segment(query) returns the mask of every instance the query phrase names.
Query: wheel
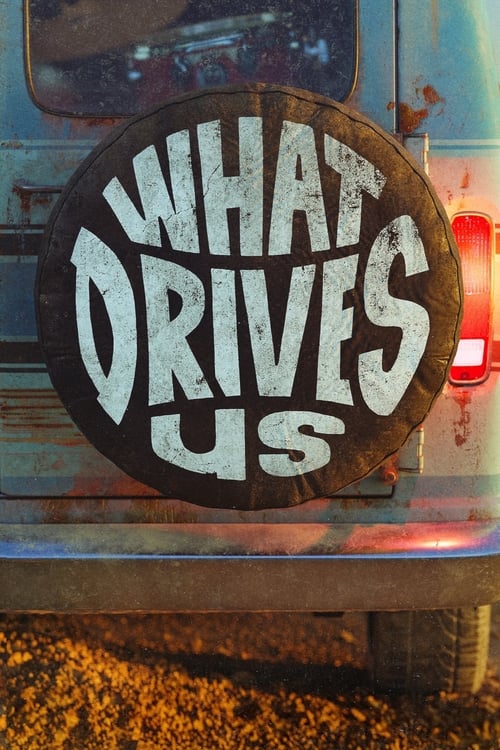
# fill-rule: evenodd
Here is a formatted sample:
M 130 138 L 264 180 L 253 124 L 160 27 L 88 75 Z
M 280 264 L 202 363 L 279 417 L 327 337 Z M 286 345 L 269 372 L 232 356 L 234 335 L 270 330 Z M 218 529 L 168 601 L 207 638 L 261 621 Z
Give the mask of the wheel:
M 429 693 L 441 691 L 474 693 L 478 691 L 484 678 L 488 655 L 491 613 L 491 607 L 487 605 L 476 608 L 390 612 L 375 612 L 369 614 L 369 635 L 372 660 L 372 673 L 375 687 L 379 690 L 413 693 Z

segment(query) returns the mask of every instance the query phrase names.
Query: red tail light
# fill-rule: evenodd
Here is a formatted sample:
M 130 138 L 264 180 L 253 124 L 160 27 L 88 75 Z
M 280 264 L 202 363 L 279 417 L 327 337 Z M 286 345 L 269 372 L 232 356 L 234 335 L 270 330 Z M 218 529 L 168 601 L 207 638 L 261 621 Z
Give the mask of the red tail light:
M 451 224 L 459 250 L 461 259 L 464 289 L 464 312 L 458 349 L 450 373 L 450 382 L 457 384 L 473 384 L 480 383 L 488 377 L 490 365 L 492 342 L 492 316 L 493 228 L 492 224 L 487 216 L 476 214 L 459 214 L 454 217 Z

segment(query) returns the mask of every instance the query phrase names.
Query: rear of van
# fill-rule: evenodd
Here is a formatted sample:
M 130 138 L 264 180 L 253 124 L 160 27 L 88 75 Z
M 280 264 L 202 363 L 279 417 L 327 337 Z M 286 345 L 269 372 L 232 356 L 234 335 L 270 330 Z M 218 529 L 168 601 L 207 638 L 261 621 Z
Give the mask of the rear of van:
M 494 29 L 499 15 L 493 3 L 460 0 L 460 11 L 446 3 L 357 0 L 300 3 L 284 0 L 268 8 L 257 0 L 191 2 L 143 0 L 140 15 L 133 0 L 113 2 L 18 0 L 0 3 L 4 22 L 0 31 L 0 145 L 2 160 L 0 179 L 0 562 L 3 578 L 0 609 L 7 611 L 366 611 L 369 617 L 374 679 L 380 687 L 414 691 L 479 689 L 486 668 L 491 604 L 500 598 L 500 306 L 498 302 L 500 231 L 500 110 Z M 447 217 L 460 256 L 463 288 L 462 323 L 445 384 L 425 419 L 414 428 L 398 450 L 344 487 L 293 504 L 264 502 L 255 510 L 230 502 L 216 504 L 170 494 L 118 465 L 74 424 L 52 383 L 57 382 L 40 338 L 43 274 L 38 261 L 61 212 L 60 195 L 85 158 L 133 118 L 212 87 L 244 87 L 255 83 L 310 91 L 338 102 L 391 136 L 428 177 Z

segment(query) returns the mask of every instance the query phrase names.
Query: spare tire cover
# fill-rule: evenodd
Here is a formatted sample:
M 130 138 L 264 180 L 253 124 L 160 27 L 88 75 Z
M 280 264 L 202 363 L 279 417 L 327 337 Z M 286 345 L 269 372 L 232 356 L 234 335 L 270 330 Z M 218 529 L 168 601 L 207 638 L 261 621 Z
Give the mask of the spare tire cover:
M 446 216 L 424 172 L 394 139 L 359 114 L 331 100 L 299 90 L 257 84 L 207 90 L 174 99 L 159 108 L 126 122 L 92 152 L 65 189 L 47 230 L 37 280 L 39 333 L 52 382 L 73 419 L 95 447 L 131 476 L 170 496 L 209 506 L 248 509 L 289 506 L 332 493 L 363 477 L 400 448 L 412 430 L 422 422 L 443 386 L 456 347 L 461 313 L 461 287 L 458 256 Z

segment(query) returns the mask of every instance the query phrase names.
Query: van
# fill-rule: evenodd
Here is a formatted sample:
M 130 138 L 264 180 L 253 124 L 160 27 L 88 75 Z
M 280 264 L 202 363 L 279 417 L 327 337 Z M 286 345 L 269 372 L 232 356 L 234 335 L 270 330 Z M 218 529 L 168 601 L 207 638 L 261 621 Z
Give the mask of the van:
M 485 675 L 492 604 L 500 599 L 500 276 L 500 111 L 495 39 L 500 14 L 493 1 L 279 0 L 270 6 L 259 0 L 119 0 L 17 0 L 2 4 L 1 46 L 0 311 L 1 446 L 0 451 L 0 610 L 15 612 L 297 611 L 315 613 L 367 612 L 374 682 L 379 690 L 477 692 Z

